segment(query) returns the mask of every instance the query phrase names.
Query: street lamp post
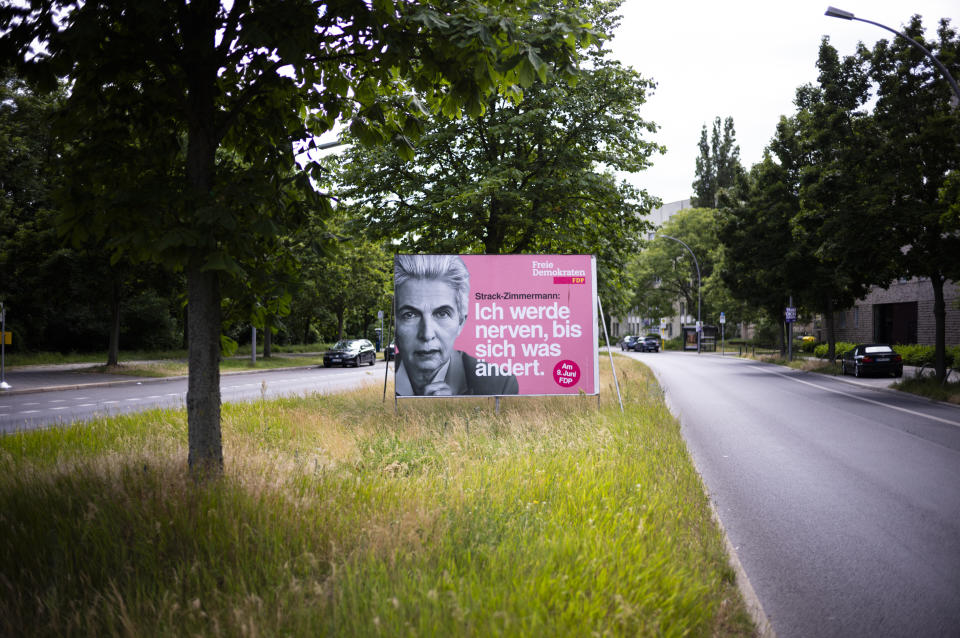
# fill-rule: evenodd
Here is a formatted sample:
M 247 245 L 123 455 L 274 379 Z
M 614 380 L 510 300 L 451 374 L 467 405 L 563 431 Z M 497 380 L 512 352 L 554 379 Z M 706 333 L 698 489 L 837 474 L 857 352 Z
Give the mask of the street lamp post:
M 957 105 L 960 106 L 960 87 L 944 65 L 928 50 L 918 42 L 905 34 L 887 26 L 870 20 L 856 17 L 853 13 L 829 6 L 824 14 L 827 16 L 842 19 L 867 23 L 882 28 L 903 38 L 929 58 L 944 76 L 950 85 L 955 95 L 957 101 Z
M 687 249 L 693 259 L 696 269 L 698 281 L 698 303 L 697 326 L 697 349 L 698 355 L 701 351 L 701 333 L 702 329 L 701 318 L 701 278 L 699 266 L 697 259 L 693 251 L 686 243 L 679 239 L 674 237 L 659 233 L 650 233 L 651 240 L 655 234 L 665 238 L 670 239 L 679 243 Z

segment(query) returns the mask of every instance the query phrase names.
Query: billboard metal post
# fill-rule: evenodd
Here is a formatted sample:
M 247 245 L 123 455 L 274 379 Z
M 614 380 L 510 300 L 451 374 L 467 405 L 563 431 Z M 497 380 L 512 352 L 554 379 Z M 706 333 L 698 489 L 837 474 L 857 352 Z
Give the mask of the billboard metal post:
M 383 396 L 383 402 L 385 402 L 389 371 L 390 361 L 387 357 L 387 349 L 392 339 L 392 322 L 386 323 L 391 330 L 390 338 L 384 341 L 385 367 L 385 372 Z M 390 318 L 395 317 L 395 301 L 391 295 L 391 305 L 393 314 Z M 383 326 L 382 319 L 382 310 L 381 313 L 381 326 Z M 396 398 L 395 396 L 395 413 L 396 411 Z M 394 365 L 396 365 L 396 360 L 394 356 Z
M 597 297 L 597 301 L 600 314 L 601 324 L 603 328 L 604 335 L 612 372 L 614 378 L 617 395 L 621 413 L 625 412 L 624 411 L 619 385 L 612 357 L 612 351 L 610 347 L 608 335 L 605 322 L 605 319 L 599 295 Z

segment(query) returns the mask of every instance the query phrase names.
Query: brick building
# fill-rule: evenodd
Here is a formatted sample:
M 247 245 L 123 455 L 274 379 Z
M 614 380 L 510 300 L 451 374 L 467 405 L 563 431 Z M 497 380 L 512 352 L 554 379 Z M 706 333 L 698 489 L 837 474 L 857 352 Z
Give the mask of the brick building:
M 933 290 L 929 280 L 925 278 L 895 281 L 886 289 L 875 286 L 864 299 L 857 301 L 853 308 L 835 314 L 835 327 L 837 340 L 857 343 L 872 342 L 933 345 L 935 340 L 935 326 Z M 947 346 L 960 344 L 960 310 L 957 306 L 960 289 L 956 283 L 948 281 L 943 285 L 946 309 L 946 342 Z M 818 324 L 814 333 L 820 342 L 826 337 L 823 325 Z

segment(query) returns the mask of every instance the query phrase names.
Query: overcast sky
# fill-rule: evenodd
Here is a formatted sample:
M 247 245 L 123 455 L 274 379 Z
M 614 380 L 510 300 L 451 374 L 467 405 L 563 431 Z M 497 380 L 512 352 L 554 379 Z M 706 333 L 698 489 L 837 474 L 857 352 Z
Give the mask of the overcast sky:
M 921 14 L 928 37 L 933 37 L 940 18 L 950 18 L 953 28 L 960 28 L 960 1 L 924 0 L 725 0 L 626 0 L 621 9 L 624 21 L 610 46 L 617 58 L 659 84 L 642 109 L 641 116 L 658 124 L 661 128 L 651 139 L 667 147 L 665 155 L 655 156 L 653 167 L 628 179 L 668 203 L 690 197 L 701 128 L 706 122 L 709 130 L 715 117 L 734 119 L 742 164 L 747 168 L 759 161 L 780 116 L 792 114 L 796 87 L 816 81 L 816 60 L 821 37 L 827 34 L 841 56 L 854 54 L 858 40 L 869 44 L 894 35 L 873 25 L 827 17 L 823 13 L 830 4 L 864 18 L 900 30 L 913 14 Z

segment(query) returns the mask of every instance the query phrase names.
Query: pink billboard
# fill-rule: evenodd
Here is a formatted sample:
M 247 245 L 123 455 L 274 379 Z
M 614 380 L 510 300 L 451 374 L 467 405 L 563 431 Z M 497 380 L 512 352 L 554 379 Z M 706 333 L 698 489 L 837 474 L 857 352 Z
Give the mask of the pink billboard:
M 592 255 L 397 255 L 395 259 L 395 342 L 397 347 L 395 389 L 397 396 L 470 396 L 598 394 L 597 290 L 595 261 Z

